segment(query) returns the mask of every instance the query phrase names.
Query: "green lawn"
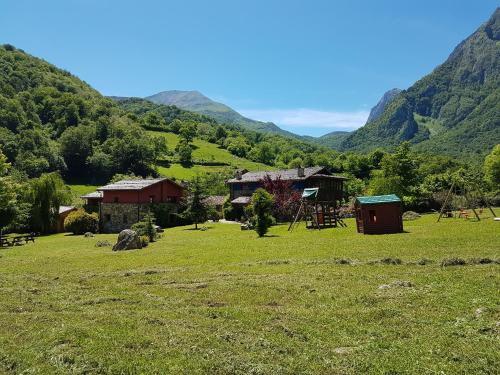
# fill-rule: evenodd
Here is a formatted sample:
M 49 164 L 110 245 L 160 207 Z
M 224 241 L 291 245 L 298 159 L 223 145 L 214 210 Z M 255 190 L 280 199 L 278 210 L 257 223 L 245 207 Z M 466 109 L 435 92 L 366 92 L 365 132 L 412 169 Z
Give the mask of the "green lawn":
M 40 238 L 33 244 L 0 250 L 0 373 L 73 374 L 179 374 L 380 374 L 494 374 L 500 367 L 500 294 L 500 264 L 474 264 L 469 258 L 500 259 L 500 223 L 487 219 L 477 222 L 449 218 L 435 224 L 436 215 L 428 215 L 412 222 L 405 222 L 405 234 L 370 236 L 356 234 L 353 220 L 347 220 L 348 228 L 311 231 L 302 227 L 289 234 L 284 225 L 273 227 L 268 237 L 259 239 L 253 231 L 241 231 L 238 225 L 210 224 L 207 231 L 194 231 L 187 227 L 167 229 L 159 241 L 142 250 L 113 253 L 109 247 L 94 247 L 97 240 L 115 241 L 116 235 L 98 235 L 94 239 L 60 234 Z M 458 256 L 468 262 L 464 266 L 440 267 L 441 260 Z M 384 258 L 400 259 L 402 263 L 394 265 Z

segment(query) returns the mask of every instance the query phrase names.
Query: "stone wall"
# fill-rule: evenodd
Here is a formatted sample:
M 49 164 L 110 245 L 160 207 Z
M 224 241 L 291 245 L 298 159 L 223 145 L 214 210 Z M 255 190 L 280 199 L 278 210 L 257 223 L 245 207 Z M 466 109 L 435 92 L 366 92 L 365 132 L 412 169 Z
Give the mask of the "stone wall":
M 101 203 L 101 210 L 100 220 L 101 226 L 101 232 L 106 233 L 117 233 L 124 229 L 127 229 L 140 220 L 148 211 L 148 205 L 146 204 L 113 203 Z
M 100 203 L 100 231 L 103 233 L 117 233 L 125 229 L 129 229 L 134 224 L 142 219 L 146 215 L 150 208 L 152 213 L 154 213 L 154 204 L 151 208 L 149 204 L 117 203 Z M 172 203 L 164 203 L 163 205 L 169 208 L 165 212 L 159 214 L 160 216 L 169 215 L 178 212 L 179 205 Z M 160 224 L 163 220 L 157 220 Z

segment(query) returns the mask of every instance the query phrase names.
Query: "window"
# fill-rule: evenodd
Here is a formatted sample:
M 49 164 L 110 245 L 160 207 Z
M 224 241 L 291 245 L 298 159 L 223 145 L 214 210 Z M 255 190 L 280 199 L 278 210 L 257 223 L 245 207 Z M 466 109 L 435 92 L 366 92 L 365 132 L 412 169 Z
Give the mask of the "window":
M 150 198 L 149 199 L 150 203 L 154 203 L 155 197 L 156 196 L 152 195 L 148 197 Z
M 106 222 L 112 221 L 111 220 L 111 215 L 109 214 L 105 214 L 105 215 L 104 217 Z
M 127 224 L 128 223 L 128 219 L 126 214 L 124 214 L 123 217 L 123 224 Z
M 376 223 L 376 211 L 374 210 L 369 210 L 369 222 L 372 223 Z
M 118 197 L 114 197 L 114 203 L 118 203 L 119 202 L 119 198 Z

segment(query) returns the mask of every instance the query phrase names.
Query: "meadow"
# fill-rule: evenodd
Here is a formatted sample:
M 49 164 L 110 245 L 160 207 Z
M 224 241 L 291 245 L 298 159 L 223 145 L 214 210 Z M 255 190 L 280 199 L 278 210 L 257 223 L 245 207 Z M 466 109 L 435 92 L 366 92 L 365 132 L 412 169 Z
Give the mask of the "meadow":
M 158 241 L 141 250 L 112 252 L 110 247 L 94 247 L 97 241 L 115 241 L 116 235 L 97 235 L 92 238 L 62 234 L 39 237 L 35 244 L 0 249 L 0 373 L 15 374 L 180 374 L 421 374 L 495 374 L 500 366 L 500 304 L 499 293 L 500 223 L 486 218 L 479 222 L 450 218 L 436 224 L 436 215 L 426 215 L 414 221 L 405 222 L 405 233 L 370 236 L 356 234 L 354 220 L 347 219 L 348 227 L 312 231 L 301 227 L 290 233 L 285 224 L 272 227 L 267 237 L 258 238 L 254 231 L 241 231 L 237 224 L 206 224 L 207 231 L 194 231 L 190 226 L 167 229 Z M 461 257 L 466 264 L 442 266 L 442 260 Z

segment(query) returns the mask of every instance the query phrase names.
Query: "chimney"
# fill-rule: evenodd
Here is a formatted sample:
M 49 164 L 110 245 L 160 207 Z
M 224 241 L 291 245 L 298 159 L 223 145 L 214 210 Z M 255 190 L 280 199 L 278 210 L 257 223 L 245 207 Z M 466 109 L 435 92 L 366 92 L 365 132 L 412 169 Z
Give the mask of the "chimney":
M 305 172 L 303 167 L 298 167 L 297 170 L 298 177 L 305 177 Z
M 235 177 L 237 180 L 241 180 L 242 178 L 242 172 L 241 170 L 237 170 L 235 176 Z

